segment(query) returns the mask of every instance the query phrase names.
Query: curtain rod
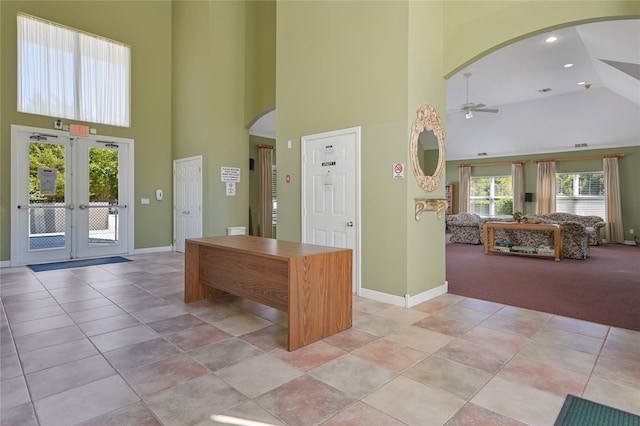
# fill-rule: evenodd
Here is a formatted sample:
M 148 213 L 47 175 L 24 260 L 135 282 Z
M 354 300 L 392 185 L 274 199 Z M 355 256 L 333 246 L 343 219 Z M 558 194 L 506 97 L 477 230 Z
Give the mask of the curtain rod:
M 613 158 L 626 156 L 626 154 L 608 154 L 606 155 L 595 155 L 589 156 L 571 157 L 557 158 L 553 159 L 535 160 L 530 160 L 535 163 L 557 161 L 575 161 L 593 159 Z
M 479 163 L 465 164 L 461 164 L 457 166 L 459 167 L 470 167 L 491 166 L 498 165 L 519 164 L 525 164 L 527 160 L 521 160 L 519 161 L 501 162 Z
M 274 146 L 272 145 L 258 144 L 257 147 L 259 148 L 270 149 L 274 149 Z

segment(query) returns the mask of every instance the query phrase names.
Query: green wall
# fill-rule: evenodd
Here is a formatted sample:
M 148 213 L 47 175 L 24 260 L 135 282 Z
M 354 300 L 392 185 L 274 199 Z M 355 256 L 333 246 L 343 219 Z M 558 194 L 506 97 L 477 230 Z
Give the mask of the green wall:
M 172 142 L 173 160 L 198 155 L 203 155 L 203 236 L 224 235 L 228 226 L 248 226 L 249 186 L 249 136 L 245 124 L 245 73 L 246 53 L 245 24 L 246 6 L 244 2 L 233 1 L 223 2 L 173 2 L 173 36 L 172 123 L 173 127 Z M 226 196 L 225 185 L 220 178 L 220 167 L 235 167 L 241 169 L 241 181 L 237 184 L 235 196 Z
M 640 1 L 614 1 L 610 0 L 592 1 L 559 1 L 555 0 L 541 1 L 482 1 L 468 0 L 466 1 L 444 1 L 444 75 L 448 78 L 470 63 L 495 50 L 519 40 L 553 29 L 600 20 L 634 17 L 640 17 Z
M 603 156 L 609 154 L 626 154 L 619 160 L 620 194 L 625 240 L 634 240 L 635 236 L 629 233 L 630 227 L 640 233 L 640 196 L 638 196 L 637 182 L 640 182 L 640 147 L 625 147 L 599 150 L 590 150 L 510 157 L 504 157 L 474 160 L 451 161 L 447 163 L 446 182 L 455 184 L 456 190 L 456 207 L 459 206 L 459 185 L 458 164 L 476 164 L 498 162 L 526 161 L 523 167 L 524 192 L 530 192 L 534 194 L 534 202 L 525 202 L 523 214 L 532 214 L 536 212 L 536 204 L 537 164 L 533 161 L 542 159 L 579 157 L 586 156 Z M 593 172 L 603 170 L 603 159 L 587 159 L 581 160 L 558 161 L 555 168 L 558 173 Z M 500 165 L 472 167 L 472 176 L 486 176 L 511 175 L 511 164 Z
M 0 5 L 1 13 L 0 31 L 2 35 L 0 67 L 2 71 L 1 87 L 0 142 L 2 153 L 0 168 L 0 199 L 2 204 L 0 260 L 4 261 L 10 259 L 10 183 L 11 179 L 10 150 L 11 145 L 10 130 L 12 124 L 46 128 L 53 128 L 53 118 L 16 112 L 16 93 L 16 13 L 19 11 L 123 42 L 131 46 L 132 54 L 131 77 L 131 128 L 126 128 L 92 124 L 100 134 L 135 139 L 135 248 L 170 246 L 172 240 L 171 157 L 171 2 L 132 1 L 128 2 L 112 1 L 1 1 Z M 167 195 L 163 201 L 155 201 L 154 192 L 161 187 Z M 150 205 L 142 205 L 136 202 L 142 197 L 151 199 Z
M 302 136 L 361 125 L 361 173 L 362 285 L 369 289 L 404 296 L 407 282 L 407 236 L 408 218 L 407 187 L 410 175 L 404 180 L 392 179 L 392 163 L 397 162 L 408 164 L 408 138 L 409 116 L 407 110 L 409 85 L 408 40 L 408 2 L 277 2 L 276 105 L 278 116 L 277 134 L 278 196 L 280 206 L 278 234 L 281 239 L 301 241 L 300 140 Z M 291 184 L 284 182 L 285 175 L 291 175 Z M 287 140 L 292 140 L 292 149 L 287 148 Z
M 276 0 L 262 0 L 260 1 L 248 1 L 246 7 L 246 67 L 245 122 L 250 124 L 266 112 L 275 108 L 276 60 Z
M 51 127 L 52 118 L 16 113 L 15 14 L 18 10 L 121 41 L 132 46 L 132 128 L 97 126 L 99 133 L 135 139 L 135 199 L 151 198 L 156 187 L 165 189 L 165 201 L 136 206 L 136 249 L 169 246 L 172 239 L 171 160 L 203 154 L 204 168 L 204 235 L 224 235 L 227 226 L 248 225 L 249 187 L 249 138 L 246 126 L 264 112 L 278 107 L 277 158 L 279 169 L 279 239 L 300 240 L 300 138 L 304 135 L 362 125 L 362 283 L 365 288 L 400 296 L 419 293 L 444 283 L 443 221 L 426 212 L 418 223 L 413 217 L 415 197 L 443 198 L 443 187 L 428 195 L 419 190 L 411 173 L 403 180 L 391 178 L 391 165 L 396 162 L 408 164 L 409 127 L 420 104 L 433 104 L 442 113 L 445 108 L 445 79 L 470 62 L 499 47 L 545 29 L 609 17 L 640 16 L 640 2 L 590 1 L 559 2 L 527 1 L 514 2 L 316 1 L 200 1 L 69 1 L 15 2 L 0 1 L 1 92 L 0 111 L 0 164 L 1 232 L 0 260 L 9 260 L 10 124 Z M 239 167 L 243 173 L 236 197 L 226 197 L 219 175 L 221 166 Z M 637 168 L 621 169 L 621 179 L 637 179 Z M 638 217 L 637 196 L 630 213 L 623 207 L 624 216 Z M 446 174 L 457 173 L 456 166 L 448 165 Z M 283 179 L 288 173 L 293 177 L 289 185 Z

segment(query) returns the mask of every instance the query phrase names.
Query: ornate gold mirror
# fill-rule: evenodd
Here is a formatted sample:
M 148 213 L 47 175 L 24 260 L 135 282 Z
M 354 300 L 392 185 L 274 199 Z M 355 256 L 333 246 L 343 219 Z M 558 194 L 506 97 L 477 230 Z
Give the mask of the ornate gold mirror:
M 433 192 L 439 185 L 443 174 L 446 155 L 445 140 L 444 132 L 441 126 L 441 121 L 437 111 L 432 105 L 423 105 L 417 111 L 417 119 L 413 122 L 410 143 L 410 154 L 412 169 L 418 184 L 425 192 Z M 434 168 L 435 160 L 426 156 L 432 151 L 428 149 L 425 151 L 425 147 L 429 147 L 430 140 L 437 143 L 438 153 L 437 163 Z M 424 131 L 433 133 L 422 135 Z

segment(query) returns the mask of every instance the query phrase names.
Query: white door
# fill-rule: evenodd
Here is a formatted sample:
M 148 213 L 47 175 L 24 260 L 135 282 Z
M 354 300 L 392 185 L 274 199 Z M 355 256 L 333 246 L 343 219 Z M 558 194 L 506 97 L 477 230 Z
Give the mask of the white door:
M 110 141 L 101 141 L 78 138 L 74 140 L 76 159 L 76 206 L 77 226 L 75 252 L 77 257 L 85 258 L 127 253 L 129 234 L 129 210 L 133 208 L 130 202 L 128 186 L 129 177 L 129 144 Z
M 302 242 L 306 243 L 353 249 L 353 291 L 359 293 L 360 286 L 360 189 L 360 127 L 346 129 L 302 137 Z
M 16 265 L 131 253 L 133 249 L 133 207 L 130 202 L 132 161 L 129 150 L 133 141 L 116 138 L 71 138 L 67 132 L 12 125 L 12 222 L 11 263 Z
M 202 156 L 174 160 L 174 246 L 176 251 L 181 252 L 185 252 L 185 239 L 202 237 Z

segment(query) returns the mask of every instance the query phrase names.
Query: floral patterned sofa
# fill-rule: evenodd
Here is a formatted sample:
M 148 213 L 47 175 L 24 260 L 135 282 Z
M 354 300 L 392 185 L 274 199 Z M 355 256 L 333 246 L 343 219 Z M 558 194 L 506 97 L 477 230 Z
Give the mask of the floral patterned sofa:
M 563 222 L 564 232 L 562 255 L 563 253 L 563 258 L 574 259 L 586 259 L 590 251 L 588 241 L 588 235 L 585 226 L 577 222 Z M 545 231 L 539 231 L 518 229 L 514 230 L 499 229 L 495 229 L 494 237 L 496 242 L 508 243 L 514 245 L 534 247 L 545 246 L 552 248 L 554 246 L 552 233 Z
M 511 219 L 483 218 L 476 213 L 461 212 L 454 215 L 449 215 L 446 220 L 447 228 L 451 234 L 450 242 L 454 243 L 471 244 L 483 244 L 483 225 L 488 221 L 511 221 Z
M 447 227 L 451 234 L 450 243 L 475 244 L 483 244 L 483 225 L 488 221 L 494 222 L 499 221 L 511 222 L 511 219 L 483 218 L 473 213 L 462 212 L 455 215 L 447 215 Z M 564 227 L 563 252 L 563 257 L 571 259 L 586 259 L 589 254 L 588 234 L 585 226 L 578 222 L 567 221 L 561 223 Z M 495 241 L 515 245 L 534 246 L 532 247 L 545 246 L 554 247 L 552 233 L 544 231 L 495 229 Z M 534 215 L 527 215 L 526 218 L 535 219 Z M 558 223 L 548 219 L 546 223 Z
M 538 215 L 534 214 L 525 215 L 522 219 L 535 219 L 540 220 L 541 223 L 554 223 L 563 224 L 566 222 L 576 222 L 585 226 L 588 237 L 588 241 L 589 245 L 594 246 L 601 244 L 600 230 L 605 226 L 604 220 L 598 216 L 586 216 L 564 213 L 555 212 L 555 213 L 542 214 Z
M 451 235 L 450 241 L 453 243 L 472 244 L 482 244 L 483 240 L 483 233 L 482 228 L 483 222 L 481 217 L 473 213 L 461 212 L 454 215 L 448 215 L 446 221 L 448 230 L 450 231 Z

